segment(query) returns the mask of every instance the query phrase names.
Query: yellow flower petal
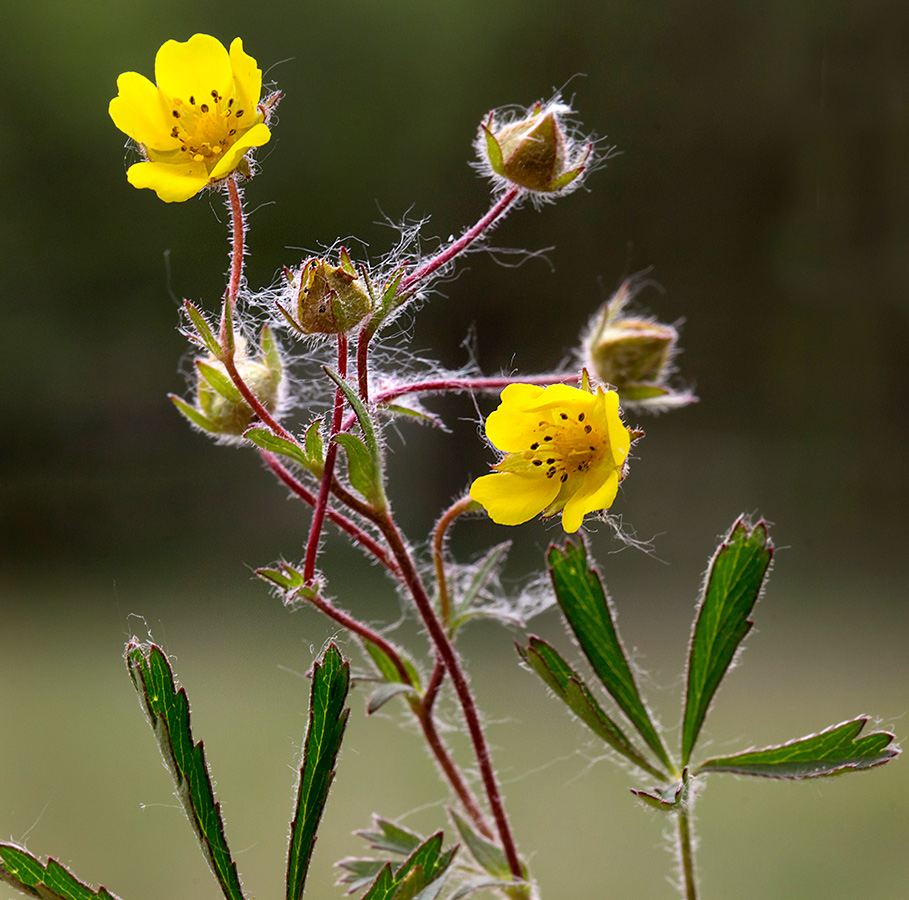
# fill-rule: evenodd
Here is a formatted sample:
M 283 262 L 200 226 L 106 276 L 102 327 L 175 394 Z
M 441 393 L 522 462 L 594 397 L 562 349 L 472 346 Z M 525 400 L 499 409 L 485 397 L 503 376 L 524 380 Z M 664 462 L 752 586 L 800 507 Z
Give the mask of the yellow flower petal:
M 587 482 L 566 501 L 562 514 L 562 523 L 564 531 L 568 533 L 574 533 L 579 529 L 586 514 L 594 511 L 607 509 L 614 502 L 618 488 L 618 476 L 617 471 L 613 469 L 607 473 L 605 481 L 598 485 Z
M 470 490 L 470 497 L 484 507 L 492 520 L 500 525 L 517 525 L 529 521 L 552 503 L 559 491 L 560 483 L 556 480 L 508 472 L 503 472 L 482 476 L 474 481 Z
M 118 94 L 109 104 L 109 113 L 116 127 L 138 142 L 156 149 L 165 150 L 178 148 L 179 143 L 170 133 L 172 126 L 168 105 L 163 100 L 156 86 L 143 75 L 133 72 L 128 72 L 120 75 L 117 80 Z
M 163 94 L 169 98 L 178 99 L 187 104 L 200 103 L 211 99 L 213 89 L 224 96 L 229 93 L 233 75 L 229 56 L 223 45 L 216 38 L 203 34 L 195 34 L 186 42 L 171 40 L 164 43 L 156 55 L 155 68 L 156 81 Z
M 155 191 L 159 198 L 166 202 L 182 202 L 194 196 L 208 184 L 210 178 L 204 164 L 183 163 L 179 164 L 163 162 L 142 162 L 132 165 L 127 172 L 127 177 L 130 184 L 137 188 L 149 188 Z
M 254 126 L 242 135 L 239 140 L 228 149 L 212 170 L 209 177 L 214 181 L 229 175 L 238 165 L 244 154 L 252 148 L 262 146 L 270 140 L 271 135 L 268 127 L 261 123 Z
M 261 95 L 262 74 L 255 59 L 244 52 L 242 41 L 238 36 L 231 44 L 229 54 L 237 95 L 237 100 L 242 109 L 255 110 L 258 105 Z
M 522 450 L 529 444 L 537 424 L 531 421 L 523 414 L 527 405 L 535 401 L 543 392 L 544 388 L 534 385 L 516 383 L 507 386 L 502 392 L 500 406 L 487 418 L 485 428 L 487 436 L 493 445 L 504 452 Z

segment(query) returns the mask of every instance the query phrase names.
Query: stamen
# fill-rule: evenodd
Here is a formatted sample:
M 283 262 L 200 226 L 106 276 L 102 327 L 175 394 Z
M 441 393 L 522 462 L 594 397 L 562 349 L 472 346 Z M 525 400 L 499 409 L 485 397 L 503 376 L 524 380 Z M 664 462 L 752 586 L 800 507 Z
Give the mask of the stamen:
M 560 481 L 563 483 L 567 481 L 568 477 L 568 473 L 563 473 L 560 477 Z
M 201 104 L 200 108 L 203 113 L 207 113 L 209 111 L 209 107 L 208 104 L 204 103 L 202 104 Z
M 580 413 L 578 416 L 578 421 L 580 422 L 584 420 L 585 416 L 585 414 L 584 413 Z
M 588 424 L 589 425 L 586 425 L 584 429 L 585 433 L 589 434 L 592 430 L 592 426 Z

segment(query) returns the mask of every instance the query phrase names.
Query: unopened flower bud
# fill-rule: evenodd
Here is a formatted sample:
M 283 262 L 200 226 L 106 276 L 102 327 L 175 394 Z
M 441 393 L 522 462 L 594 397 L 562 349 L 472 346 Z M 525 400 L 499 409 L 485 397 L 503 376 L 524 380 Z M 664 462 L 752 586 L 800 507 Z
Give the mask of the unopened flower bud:
M 479 153 L 495 176 L 531 191 L 545 194 L 564 191 L 585 169 L 592 147 L 589 143 L 579 151 L 575 150 L 574 142 L 566 134 L 561 117 L 571 112 L 570 108 L 558 102 L 546 104 L 538 103 L 520 119 L 502 124 L 497 122 L 493 111 L 481 125 L 481 137 L 477 145 Z
M 638 316 L 624 315 L 624 309 L 634 293 L 632 285 L 626 281 L 595 317 L 583 342 L 582 355 L 584 363 L 598 379 L 615 387 L 624 402 L 651 401 L 651 405 L 678 405 L 684 396 L 689 403 L 692 396 L 673 392 L 668 385 L 672 361 L 677 349 L 678 333 L 675 327 Z
M 213 357 L 197 359 L 195 364 L 198 376 L 195 409 L 173 398 L 178 408 L 192 421 L 210 433 L 229 436 L 240 436 L 253 422 L 256 415 L 229 376 L 224 364 Z M 270 413 L 274 413 L 279 403 L 282 374 L 282 366 L 278 348 L 267 328 L 263 333 L 261 357 L 251 358 L 246 356 L 244 343 L 238 339 L 234 364 L 240 377 L 264 409 Z
M 372 310 L 373 303 L 362 278 L 358 274 L 346 249 L 342 248 L 338 266 L 332 266 L 325 260 L 313 258 L 305 263 L 294 285 L 296 292 L 296 319 L 289 315 L 286 310 L 281 310 L 296 329 L 305 334 L 340 334 L 348 332 L 361 323 Z

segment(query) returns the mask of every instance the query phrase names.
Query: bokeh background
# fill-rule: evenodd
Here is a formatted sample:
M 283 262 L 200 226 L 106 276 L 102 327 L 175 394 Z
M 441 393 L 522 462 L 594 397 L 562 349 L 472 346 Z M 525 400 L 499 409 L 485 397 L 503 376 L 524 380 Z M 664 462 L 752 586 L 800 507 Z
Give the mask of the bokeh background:
M 550 251 L 511 269 L 512 257 L 474 255 L 413 322 L 413 347 L 455 367 L 468 361 L 462 342 L 471 333 L 485 370 L 542 371 L 566 357 L 591 313 L 628 274 L 649 273 L 639 304 L 665 321 L 684 320 L 681 377 L 702 398 L 695 407 L 641 423 L 647 433 L 616 507 L 627 529 L 654 550 L 622 549 L 605 527 L 591 538 L 654 706 L 674 734 L 689 623 L 702 572 L 718 538 L 741 512 L 768 517 L 780 552 L 741 667 L 731 674 L 705 727 L 717 752 L 786 740 L 865 712 L 905 737 L 909 696 L 907 585 L 909 250 L 909 13 L 904 2 L 649 2 L 349 0 L 343 3 L 66 0 L 4 5 L 0 49 L 5 138 L 0 144 L 0 428 L 0 831 L 129 899 L 219 896 L 178 809 L 120 658 L 125 639 L 150 633 L 173 654 L 213 767 L 234 852 L 251 894 L 280 896 L 293 771 L 303 733 L 310 661 L 333 632 L 314 612 L 288 613 L 250 573 L 255 566 L 300 556 L 308 519 L 246 452 L 217 447 L 185 427 L 164 394 L 185 391 L 177 309 L 183 296 L 216 309 L 227 261 L 223 210 L 217 196 L 169 206 L 126 185 L 124 142 L 105 112 L 120 71 L 151 73 L 159 44 L 204 30 L 228 42 L 237 34 L 284 93 L 278 126 L 250 190 L 250 285 L 270 285 L 280 267 L 343 237 L 362 254 L 382 255 L 397 239 L 390 222 L 427 217 L 426 240 L 456 233 L 486 209 L 487 189 L 468 166 L 477 122 L 490 107 L 545 98 L 561 87 L 588 127 L 621 151 L 578 192 L 554 206 L 512 214 L 493 236 L 495 246 Z M 629 784 L 515 659 L 511 633 L 496 625 L 472 625 L 464 643 L 520 840 L 547 897 L 670 897 L 671 858 L 659 847 L 666 822 L 630 799 Z M 905 898 L 909 877 L 909 770 L 902 761 L 862 775 L 797 785 L 715 778 L 698 805 L 704 898 Z M 363 849 L 349 833 L 378 812 L 429 832 L 444 821 L 437 778 L 416 737 L 388 715 L 367 719 L 358 693 L 334 791 L 318 841 L 308 896 L 334 897 L 332 861 Z M 393 443 L 394 503 L 409 534 L 419 542 L 436 515 L 490 460 L 476 436 L 476 410 L 468 401 L 445 406 L 452 434 L 412 430 Z M 399 620 L 392 589 L 341 543 L 330 543 L 324 564 L 336 596 L 373 622 Z M 507 532 L 477 520 L 458 525 L 452 548 L 464 557 L 507 535 L 516 541 L 509 576 L 517 585 L 537 569 L 558 528 L 537 523 Z M 549 611 L 532 628 L 564 641 L 557 617 Z M 407 620 L 398 633 L 422 659 L 421 637 Z

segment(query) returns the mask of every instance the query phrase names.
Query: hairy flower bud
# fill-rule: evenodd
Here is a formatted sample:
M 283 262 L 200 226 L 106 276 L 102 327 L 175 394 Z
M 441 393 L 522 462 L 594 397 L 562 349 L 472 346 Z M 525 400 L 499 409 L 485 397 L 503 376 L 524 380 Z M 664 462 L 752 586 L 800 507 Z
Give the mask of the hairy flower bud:
M 626 281 L 592 320 L 582 345 L 581 356 L 583 364 L 601 381 L 615 387 L 624 403 L 640 403 L 654 407 L 683 405 L 695 399 L 690 393 L 673 391 L 669 386 L 669 378 L 672 371 L 672 361 L 677 351 L 679 333 L 675 327 L 639 316 L 625 315 L 624 310 L 634 293 L 633 283 Z
M 359 276 L 346 249 L 341 248 L 339 266 L 333 266 L 323 259 L 311 258 L 304 264 L 298 278 L 292 282 L 296 291 L 296 319 L 282 308 L 287 320 L 302 334 L 340 334 L 348 332 L 361 323 L 372 310 L 372 299 L 363 281 Z
M 546 104 L 538 103 L 522 117 L 513 121 L 502 123 L 497 122 L 495 112 L 491 112 L 481 126 L 481 136 L 477 143 L 478 152 L 494 176 L 533 192 L 544 194 L 552 194 L 563 191 L 580 176 L 586 167 L 592 148 L 589 143 L 580 151 L 575 150 L 574 143 L 567 135 L 561 118 L 571 112 L 570 108 L 558 102 Z

